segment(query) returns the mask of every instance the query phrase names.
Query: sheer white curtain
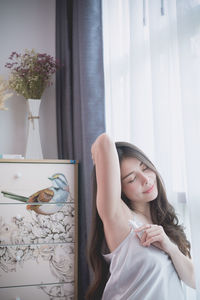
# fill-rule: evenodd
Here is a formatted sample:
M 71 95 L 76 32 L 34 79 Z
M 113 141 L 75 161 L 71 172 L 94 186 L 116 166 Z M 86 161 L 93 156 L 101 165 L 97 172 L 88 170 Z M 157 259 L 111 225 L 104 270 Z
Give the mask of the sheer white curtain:
M 175 207 L 181 221 L 185 223 L 189 239 L 192 240 L 192 250 L 195 263 L 197 283 L 200 287 L 200 261 L 197 257 L 200 244 L 200 235 L 197 230 L 200 223 L 200 190 L 198 190 L 198 184 L 200 165 L 200 70 L 200 0 L 182 0 L 172 1 L 156 0 L 152 1 L 138 0 L 103 0 L 103 25 L 106 113 L 106 131 L 116 140 L 130 141 L 142 149 L 156 165 L 164 180 L 169 200 Z M 196 293 L 191 289 L 186 288 L 187 300 L 196 299 Z

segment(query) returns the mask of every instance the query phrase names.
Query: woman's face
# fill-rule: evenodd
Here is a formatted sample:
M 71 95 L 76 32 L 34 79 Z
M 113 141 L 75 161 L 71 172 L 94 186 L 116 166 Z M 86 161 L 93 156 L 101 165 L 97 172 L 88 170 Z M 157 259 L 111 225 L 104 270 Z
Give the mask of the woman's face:
M 156 175 L 155 172 L 148 168 L 146 165 L 136 158 L 127 158 L 122 160 L 121 165 L 121 174 L 122 190 L 128 199 L 136 203 L 140 202 L 141 203 L 146 203 L 151 201 L 155 199 L 158 195 Z

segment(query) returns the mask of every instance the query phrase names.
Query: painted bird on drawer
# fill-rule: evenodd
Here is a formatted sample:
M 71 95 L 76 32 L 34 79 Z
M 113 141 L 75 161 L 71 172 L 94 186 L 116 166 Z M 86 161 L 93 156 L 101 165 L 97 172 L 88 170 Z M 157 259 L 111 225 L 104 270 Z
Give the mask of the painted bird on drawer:
M 29 197 L 26 197 L 11 193 L 5 191 L 1 191 L 5 197 L 9 198 L 23 202 L 29 203 L 26 208 L 29 210 L 34 210 L 36 213 L 46 215 L 50 215 L 55 213 L 61 209 L 65 204 L 67 201 L 69 195 L 69 193 L 70 195 L 68 182 L 65 176 L 61 173 L 57 173 L 48 178 L 52 181 L 52 186 L 49 187 L 38 191 Z

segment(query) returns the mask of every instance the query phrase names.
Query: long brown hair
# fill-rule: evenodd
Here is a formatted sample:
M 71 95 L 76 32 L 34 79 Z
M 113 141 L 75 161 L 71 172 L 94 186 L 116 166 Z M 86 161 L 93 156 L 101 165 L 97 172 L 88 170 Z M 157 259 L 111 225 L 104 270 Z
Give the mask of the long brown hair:
M 168 236 L 178 247 L 183 254 L 190 257 L 190 244 L 185 235 L 183 226 L 179 224 L 179 222 L 173 207 L 168 201 L 163 180 L 153 164 L 141 150 L 132 144 L 124 142 L 116 142 L 116 147 L 119 158 L 120 165 L 123 159 L 133 157 L 141 161 L 148 167 L 155 172 L 157 180 L 158 195 L 156 199 L 150 202 L 150 207 L 151 217 L 154 224 L 161 225 Z M 92 229 L 88 246 L 88 257 L 89 265 L 91 266 L 94 273 L 94 278 L 92 283 L 87 292 L 86 299 L 89 300 L 100 300 L 107 281 L 109 277 L 109 265 L 105 261 L 102 255 L 102 248 L 105 241 L 103 226 L 103 224 L 98 214 L 96 206 L 96 199 L 97 187 L 95 167 L 93 168 L 93 202 L 92 225 Z M 122 192 L 121 198 L 131 210 L 130 201 Z

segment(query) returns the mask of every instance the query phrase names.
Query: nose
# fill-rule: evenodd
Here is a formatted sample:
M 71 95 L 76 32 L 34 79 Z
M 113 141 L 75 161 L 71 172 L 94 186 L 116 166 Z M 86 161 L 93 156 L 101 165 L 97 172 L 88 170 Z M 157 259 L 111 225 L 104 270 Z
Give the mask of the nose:
M 141 181 L 142 185 L 148 185 L 150 180 L 149 176 L 145 175 L 147 174 L 141 173 Z

